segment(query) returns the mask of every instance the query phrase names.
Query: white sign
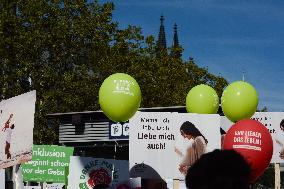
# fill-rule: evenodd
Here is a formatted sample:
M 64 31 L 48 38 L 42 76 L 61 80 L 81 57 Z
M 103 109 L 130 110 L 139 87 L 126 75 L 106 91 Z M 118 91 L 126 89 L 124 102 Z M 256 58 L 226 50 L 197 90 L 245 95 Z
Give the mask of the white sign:
M 3 189 L 5 188 L 5 169 L 0 169 L 0 188 L 4 188 Z
M 284 116 L 284 112 L 258 112 L 253 115 L 252 119 L 254 119 L 262 123 L 268 130 L 271 134 L 273 141 L 273 154 L 272 158 L 271 163 L 284 163 Z M 222 122 L 221 126 L 226 133 L 229 129 L 229 128 L 234 124 L 227 119 L 227 118 L 222 116 Z M 283 127 L 281 127 L 281 121 L 283 125 Z
M 8 167 L 25 162 L 31 160 L 33 139 L 34 115 L 35 110 L 36 92 L 32 91 L 0 102 L 0 128 L 1 126 L 0 135 L 0 169 Z
M 20 168 L 20 167 L 19 163 L 18 165 L 13 166 L 13 181 L 15 185 L 15 188 L 18 189 L 23 189 L 24 187 L 23 181 L 23 177 L 22 172 Z
M 165 180 L 167 184 L 167 189 L 176 189 L 173 187 L 174 183 L 173 179 L 165 179 Z M 179 181 L 179 188 L 177 189 L 187 189 L 185 182 L 186 181 Z
M 54 183 L 52 184 L 47 184 L 47 189 L 62 189 L 64 185 L 65 184 L 59 183 Z
M 110 189 L 116 189 L 120 187 L 122 188 L 125 186 L 127 189 L 128 185 L 129 177 L 129 165 L 128 161 L 122 160 L 117 160 L 97 158 L 71 156 L 70 159 L 69 169 L 68 184 L 68 189 L 93 189 L 94 186 L 101 184 Z
M 130 188 L 133 189 L 141 189 L 141 183 L 142 181 L 140 177 L 136 178 L 130 178 L 129 184 L 130 182 Z
M 110 122 L 109 125 L 109 139 L 112 140 L 128 140 L 129 138 L 129 124 L 128 122 L 120 123 L 114 123 Z
M 130 121 L 129 157 L 130 163 L 130 177 L 155 178 L 167 178 L 171 179 L 176 178 L 184 179 L 187 169 L 203 154 L 211 151 L 215 149 L 220 149 L 221 145 L 220 126 L 220 115 L 215 115 L 183 114 L 164 112 L 138 112 Z

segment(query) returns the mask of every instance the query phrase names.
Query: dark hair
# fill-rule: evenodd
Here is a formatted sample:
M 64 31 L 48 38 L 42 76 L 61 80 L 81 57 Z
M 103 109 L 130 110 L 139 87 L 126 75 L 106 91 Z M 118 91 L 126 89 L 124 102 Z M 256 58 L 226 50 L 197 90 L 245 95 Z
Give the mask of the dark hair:
M 284 119 L 282 119 L 282 121 L 280 123 L 280 128 L 283 129 L 284 129 Z
M 188 169 L 187 174 L 185 179 L 186 185 L 188 189 L 249 189 L 250 183 L 249 184 L 250 173 L 250 169 L 249 165 L 245 160 L 240 154 L 233 150 L 214 150 L 214 151 L 203 155 Z
M 220 134 L 223 135 L 227 133 L 224 131 L 225 130 L 220 127 Z
M 11 129 L 14 129 L 15 127 L 15 125 L 13 123 L 11 126 Z
M 195 126 L 194 124 L 188 121 L 187 121 L 183 123 L 180 128 L 180 131 L 183 131 L 185 134 L 193 136 L 194 138 L 200 136 L 202 136 L 206 143 L 207 145 L 208 141 L 202 134 Z

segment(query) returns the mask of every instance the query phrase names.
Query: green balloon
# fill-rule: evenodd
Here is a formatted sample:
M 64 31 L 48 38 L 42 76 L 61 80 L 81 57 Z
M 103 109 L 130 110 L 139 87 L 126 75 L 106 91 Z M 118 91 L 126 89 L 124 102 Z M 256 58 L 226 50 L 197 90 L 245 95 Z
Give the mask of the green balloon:
M 193 113 L 206 114 L 213 114 L 217 113 L 219 106 L 219 99 L 217 94 L 215 90 L 211 87 L 207 85 L 202 84 L 192 88 L 187 95 L 186 100 L 186 106 L 187 112 Z
M 242 81 L 236 81 L 238 82 L 234 82 L 228 86 L 227 87 L 223 92 L 221 99 L 221 102 L 222 110 L 226 117 L 233 122 L 236 122 L 243 119 L 247 119 L 251 118 L 254 114 L 257 108 L 258 104 L 258 97 L 257 92 L 254 87 L 250 84 L 246 82 Z
M 123 122 L 129 120 L 137 111 L 140 105 L 141 99 L 141 93 L 140 88 L 138 84 L 134 78 L 127 74 L 121 73 L 117 73 L 112 75 L 105 79 L 100 88 L 99 93 L 99 100 L 100 106 L 105 115 L 110 119 L 115 122 Z

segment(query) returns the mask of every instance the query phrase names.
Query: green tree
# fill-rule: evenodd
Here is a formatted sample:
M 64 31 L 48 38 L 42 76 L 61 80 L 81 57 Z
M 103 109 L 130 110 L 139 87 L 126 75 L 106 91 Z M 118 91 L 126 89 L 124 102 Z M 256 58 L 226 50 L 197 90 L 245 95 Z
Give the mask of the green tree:
M 135 77 L 141 87 L 143 98 L 141 106 L 146 107 L 184 105 L 187 92 L 197 84 L 206 83 L 214 87 L 220 95 L 227 83 L 224 78 L 214 76 L 205 69 L 198 67 L 193 61 L 185 62 L 181 59 L 169 56 L 166 52 L 161 52 L 160 56 L 156 56 L 156 46 L 153 36 L 143 37 L 140 27 L 130 26 L 124 29 L 120 29 L 117 22 L 112 21 L 112 12 L 115 6 L 111 3 L 100 4 L 96 1 L 30 0 L 32 1 L 14 0 L 12 1 L 0 1 L 0 19 L 0 70 L 2 74 L 0 80 L 1 98 L 5 99 L 32 90 L 37 90 L 37 97 L 34 135 L 35 143 L 56 143 L 58 139 L 58 121 L 47 122 L 46 113 L 92 110 L 99 110 L 98 91 L 103 80 L 111 74 L 118 72 L 127 73 Z
M 254 187 L 252 187 L 256 189 L 259 188 L 274 188 L 275 182 L 275 173 L 274 164 L 270 164 L 268 168 L 267 168 L 262 176 L 260 176 L 254 185 Z

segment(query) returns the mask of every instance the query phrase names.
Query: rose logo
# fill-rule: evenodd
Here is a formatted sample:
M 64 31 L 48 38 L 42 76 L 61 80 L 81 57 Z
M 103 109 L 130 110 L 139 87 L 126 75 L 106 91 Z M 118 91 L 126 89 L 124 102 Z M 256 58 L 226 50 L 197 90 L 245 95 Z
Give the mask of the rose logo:
M 89 174 L 88 185 L 93 188 L 95 186 L 101 184 L 105 185 L 109 185 L 111 182 L 111 178 L 106 170 L 102 168 L 99 169 L 95 170 L 94 170 Z

